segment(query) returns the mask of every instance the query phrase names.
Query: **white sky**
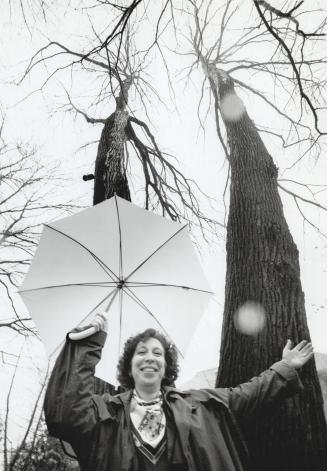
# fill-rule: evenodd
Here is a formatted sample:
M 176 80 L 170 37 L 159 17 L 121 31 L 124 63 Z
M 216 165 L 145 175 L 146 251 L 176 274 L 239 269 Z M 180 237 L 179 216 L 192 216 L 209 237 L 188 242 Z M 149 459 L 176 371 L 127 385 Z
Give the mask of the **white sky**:
M 35 50 L 46 42 L 42 30 L 51 39 L 60 38 L 72 47 L 74 43 L 79 43 L 88 27 L 88 20 L 78 21 L 69 16 L 58 21 L 54 14 L 49 18 L 48 25 L 39 24 L 39 32 L 30 37 L 21 22 L 11 25 L 8 16 L 2 14 L 0 39 L 0 76 L 2 83 L 0 94 L 0 102 L 6 113 L 6 131 L 10 139 L 30 142 L 41 147 L 41 155 L 48 161 L 57 160 L 61 161 L 61 172 L 71 178 L 64 190 L 67 195 L 87 204 L 92 202 L 93 182 L 84 183 L 81 178 L 84 173 L 92 173 L 97 146 L 90 146 L 84 151 L 76 153 L 77 149 L 86 142 L 98 139 L 101 131 L 101 125 L 90 126 L 82 118 L 62 113 L 54 113 L 55 108 L 66 101 L 62 86 L 71 87 L 73 96 L 80 105 L 86 104 L 93 85 L 84 75 L 70 83 L 69 77 L 62 75 L 56 79 L 41 93 L 35 93 L 26 101 L 18 102 L 38 86 L 44 75 L 43 68 L 34 74 L 19 88 L 9 82 L 20 75 L 26 63 Z M 175 78 L 178 113 L 170 103 L 168 111 L 156 103 L 152 109 L 153 127 L 161 146 L 178 157 L 185 174 L 196 179 L 202 189 L 217 200 L 217 217 L 223 222 L 224 212 L 222 195 L 226 180 L 227 166 L 217 142 L 212 112 L 207 119 L 205 137 L 200 130 L 196 114 L 199 89 L 198 79 L 203 72 L 198 73 L 189 87 L 185 87 L 180 77 Z M 307 316 L 315 350 L 327 354 L 327 293 L 327 241 L 302 221 L 291 198 L 282 194 L 285 213 L 291 231 L 300 252 L 301 278 L 306 298 Z M 202 262 L 215 295 L 200 323 L 191 342 L 188 354 L 184 362 L 180 383 L 184 382 L 200 370 L 217 367 L 224 294 L 225 258 L 225 236 L 222 231 L 220 237 L 208 245 L 203 243 L 201 249 Z M 327 167 L 325 154 L 317 161 L 304 160 L 294 170 L 283 173 L 283 178 L 293 178 L 303 183 L 326 184 Z M 32 404 L 39 375 L 27 360 L 26 370 L 21 372 L 18 384 L 19 396 L 17 403 Z M 295 156 L 283 152 L 271 141 L 267 139 L 266 143 L 281 172 Z M 252 118 L 272 120 L 256 102 L 246 97 L 242 97 Z M 327 223 L 326 212 L 307 207 L 306 213 L 327 234 Z M 5 332 L 0 331 L 1 349 L 16 352 L 20 340 Z M 10 377 L 8 368 L 3 367 L 0 371 L 1 383 L 0 399 L 3 404 Z M 44 358 L 36 342 L 29 344 L 29 353 L 39 365 L 44 365 Z M 153 61 L 151 71 L 155 85 L 166 87 L 160 78 L 160 61 Z M 112 104 L 91 110 L 95 117 L 107 117 L 113 111 Z M 170 61 L 173 77 L 180 65 L 182 58 L 175 58 Z M 22 427 L 25 419 L 23 410 L 19 410 L 16 422 Z M 7 305 L 4 300 L 0 316 L 8 317 Z M 321 194 L 320 203 L 327 205 L 327 192 Z M 139 103 L 133 110 L 143 116 Z

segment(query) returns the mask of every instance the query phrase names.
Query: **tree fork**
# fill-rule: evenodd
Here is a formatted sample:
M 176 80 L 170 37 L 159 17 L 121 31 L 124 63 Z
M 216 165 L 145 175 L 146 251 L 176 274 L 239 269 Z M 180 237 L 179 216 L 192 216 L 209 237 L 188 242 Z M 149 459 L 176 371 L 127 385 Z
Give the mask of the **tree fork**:
M 298 250 L 293 240 L 283 213 L 283 206 L 278 192 L 277 169 L 245 107 L 239 120 L 231 121 L 223 116 L 228 138 L 231 171 L 230 204 L 227 231 L 227 266 L 220 362 L 216 385 L 220 387 L 233 386 L 249 379 L 280 359 L 282 350 L 288 337 L 296 343 L 303 339 L 310 339 L 305 313 L 304 296 L 301 285 Z M 323 409 L 323 401 L 315 364 L 312 359 L 302 370 L 300 376 L 305 388 L 301 394 L 289 399 L 263 416 L 258 416 L 243 425 L 252 458 L 251 471 L 323 471 L 327 465 L 327 429 Z M 237 331 L 234 326 L 233 316 L 239 306 L 248 300 L 260 302 L 263 306 L 267 316 L 265 328 L 255 336 L 247 336 Z M 238 100 L 232 79 L 225 73 L 211 67 L 208 74 L 212 88 L 218 89 L 220 103 L 229 95 Z

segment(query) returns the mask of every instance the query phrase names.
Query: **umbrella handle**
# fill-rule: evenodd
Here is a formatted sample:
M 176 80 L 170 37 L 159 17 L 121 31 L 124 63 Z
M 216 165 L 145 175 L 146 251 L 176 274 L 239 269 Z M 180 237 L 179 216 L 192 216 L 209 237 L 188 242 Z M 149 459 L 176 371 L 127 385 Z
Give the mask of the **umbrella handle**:
M 96 327 L 92 326 L 80 332 L 73 332 L 68 334 L 68 337 L 72 340 L 77 341 L 75 340 L 80 340 L 90 336 L 97 332 L 97 331 Z

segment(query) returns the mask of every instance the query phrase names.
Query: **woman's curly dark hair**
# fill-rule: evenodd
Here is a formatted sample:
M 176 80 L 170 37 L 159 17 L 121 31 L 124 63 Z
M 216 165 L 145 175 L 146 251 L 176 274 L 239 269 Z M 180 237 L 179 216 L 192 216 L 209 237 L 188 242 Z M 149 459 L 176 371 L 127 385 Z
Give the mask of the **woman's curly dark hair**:
M 176 346 L 171 342 L 162 334 L 154 329 L 148 329 L 143 332 L 135 336 L 129 338 L 125 343 L 123 352 L 119 360 L 117 368 L 117 378 L 120 384 L 123 388 L 130 389 L 134 388 L 134 380 L 131 374 L 131 362 L 136 348 L 139 342 L 145 342 L 151 338 L 159 340 L 163 347 L 165 352 L 165 357 L 166 365 L 165 374 L 162 380 L 162 385 L 173 385 L 178 375 L 179 370 L 178 359 L 178 354 Z

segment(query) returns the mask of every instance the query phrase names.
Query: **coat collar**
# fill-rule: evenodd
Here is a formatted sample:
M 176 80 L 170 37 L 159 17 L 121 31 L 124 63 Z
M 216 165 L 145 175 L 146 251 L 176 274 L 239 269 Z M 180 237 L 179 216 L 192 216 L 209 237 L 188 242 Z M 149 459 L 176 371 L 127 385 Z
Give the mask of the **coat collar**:
M 132 395 L 132 390 L 127 390 L 122 393 L 112 396 L 110 394 L 109 399 L 109 403 L 113 405 L 120 406 L 124 406 L 124 408 L 126 408 L 130 402 Z
M 214 390 L 188 390 L 184 391 L 174 387 L 170 386 L 163 386 L 162 389 L 165 400 L 182 398 L 185 399 L 189 398 L 192 403 L 192 398 L 200 402 L 206 402 L 212 399 L 222 404 L 228 408 L 226 393 L 224 395 L 224 389 L 219 389 L 213 393 Z M 123 405 L 126 409 L 126 407 L 130 402 L 132 395 L 132 389 L 126 391 L 115 396 L 111 396 L 109 402 L 118 405 Z M 218 391 L 220 392 L 218 395 Z
M 189 390 L 183 391 L 179 389 L 172 387 L 166 387 L 163 389 L 164 393 L 164 397 L 167 399 L 175 399 L 182 398 L 186 400 L 192 404 L 196 401 L 197 402 L 207 402 L 213 400 L 229 409 L 228 402 L 228 397 L 225 389 L 209 389 Z
M 167 400 L 168 397 L 176 397 L 181 396 L 183 397 L 188 396 L 190 395 L 188 391 L 183 391 L 177 388 L 170 386 L 164 386 L 162 389 L 164 396 Z
M 133 390 L 131 389 L 130 389 L 114 396 L 110 396 L 109 402 L 118 405 L 122 405 L 127 406 L 129 403 L 131 399 Z M 190 396 L 190 392 L 180 390 L 174 387 L 168 386 L 164 386 L 162 389 L 165 400 L 169 397 L 176 397 L 183 396 L 181 397 Z

